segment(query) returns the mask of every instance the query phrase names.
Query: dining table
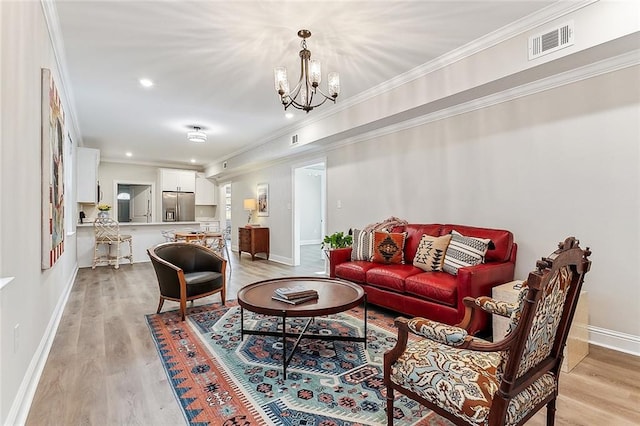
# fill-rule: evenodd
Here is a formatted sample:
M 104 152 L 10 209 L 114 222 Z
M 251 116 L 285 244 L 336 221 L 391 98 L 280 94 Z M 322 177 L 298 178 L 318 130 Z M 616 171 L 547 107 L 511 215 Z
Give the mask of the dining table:
M 175 232 L 174 237 L 175 241 L 183 241 L 190 242 L 202 240 L 206 238 L 222 238 L 222 233 L 218 232 L 200 231 L 185 231 L 181 232 Z

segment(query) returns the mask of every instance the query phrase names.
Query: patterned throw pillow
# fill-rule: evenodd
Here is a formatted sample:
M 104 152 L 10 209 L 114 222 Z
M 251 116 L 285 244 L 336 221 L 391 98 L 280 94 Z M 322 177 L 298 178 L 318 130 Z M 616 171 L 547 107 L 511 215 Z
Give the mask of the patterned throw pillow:
M 436 271 L 442 271 L 447 248 L 452 237 L 450 234 L 438 237 L 423 234 L 419 244 L 413 261 L 413 265 L 427 272 Z
M 352 261 L 356 261 L 361 260 L 370 261 L 372 256 L 373 244 L 373 233 L 364 231 L 358 229 L 354 229 L 353 236 L 351 258 Z
M 446 251 L 443 269 L 444 271 L 453 275 L 457 275 L 459 268 L 477 265 L 484 262 L 484 257 L 492 240 L 464 236 L 454 230 L 451 231 L 452 238 Z
M 407 234 L 408 233 L 391 233 L 375 231 L 373 241 L 373 254 L 372 261 L 377 263 L 394 264 L 399 264 L 404 263 L 404 246 Z

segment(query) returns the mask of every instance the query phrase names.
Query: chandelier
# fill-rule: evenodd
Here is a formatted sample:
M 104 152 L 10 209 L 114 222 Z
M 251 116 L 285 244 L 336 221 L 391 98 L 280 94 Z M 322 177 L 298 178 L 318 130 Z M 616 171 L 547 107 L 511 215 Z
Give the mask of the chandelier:
M 302 40 L 301 45 L 302 49 L 299 53 L 300 59 L 300 77 L 296 86 L 290 91 L 287 76 L 287 71 L 285 67 L 278 67 L 274 68 L 275 88 L 280 97 L 285 110 L 290 106 L 308 112 L 330 100 L 334 103 L 340 91 L 339 73 L 335 72 L 329 73 L 327 77 L 328 95 L 320 90 L 319 85 L 321 81 L 321 66 L 320 61 L 311 59 L 311 53 L 307 48 L 306 39 L 311 36 L 311 31 L 304 29 L 298 31 L 298 35 Z

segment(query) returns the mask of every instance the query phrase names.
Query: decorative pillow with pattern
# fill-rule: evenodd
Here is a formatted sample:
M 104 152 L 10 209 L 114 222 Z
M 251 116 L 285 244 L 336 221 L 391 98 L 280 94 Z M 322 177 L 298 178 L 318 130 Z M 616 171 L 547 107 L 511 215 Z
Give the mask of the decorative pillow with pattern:
M 438 237 L 423 234 L 419 244 L 413 261 L 413 265 L 427 272 L 436 271 L 442 271 L 446 251 L 452 236 L 449 234 Z
M 464 236 L 454 230 L 451 231 L 452 238 L 446 251 L 443 268 L 444 271 L 453 275 L 457 275 L 459 268 L 477 265 L 484 262 L 484 257 L 492 240 Z
M 360 260 L 371 261 L 372 256 L 373 244 L 373 233 L 357 229 L 354 229 L 353 234 L 351 260 L 356 261 Z
M 407 234 L 406 232 L 400 233 L 391 233 L 375 231 L 373 239 L 373 253 L 372 262 L 388 264 L 399 264 L 404 263 L 404 247 Z

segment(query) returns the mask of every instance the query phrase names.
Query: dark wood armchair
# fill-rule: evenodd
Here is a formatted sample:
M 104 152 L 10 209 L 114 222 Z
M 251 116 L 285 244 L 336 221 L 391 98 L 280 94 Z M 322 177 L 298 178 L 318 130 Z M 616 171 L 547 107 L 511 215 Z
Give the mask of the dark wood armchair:
M 384 354 L 384 379 L 387 390 L 387 424 L 392 425 L 394 419 L 411 415 L 393 407 L 395 389 L 459 425 L 521 425 L 543 407 L 547 406 L 547 425 L 554 425 L 559 375 L 563 357 L 563 351 L 585 275 L 590 268 L 589 249 L 582 250 L 574 237 L 565 240 L 553 254 L 537 262 L 537 269 L 529 274 L 516 304 L 509 304 L 486 297 L 464 299 L 468 314 L 459 326 L 451 326 L 421 318 L 407 319 L 400 317 L 394 322 L 398 328 L 398 340 L 396 346 Z M 478 309 L 491 313 L 511 317 L 510 327 L 504 339 L 493 343 L 476 338 L 468 334 L 465 327 Z M 409 332 L 422 337 L 409 341 Z
M 227 261 L 206 247 L 196 244 L 184 242 L 168 242 L 156 246 L 147 250 L 157 276 L 160 292 L 160 298 L 157 313 L 161 311 L 164 301 L 170 300 L 179 302 L 182 321 L 186 318 L 186 302 L 218 293 L 221 294 L 222 304 L 225 305 L 226 291 L 226 269 Z

